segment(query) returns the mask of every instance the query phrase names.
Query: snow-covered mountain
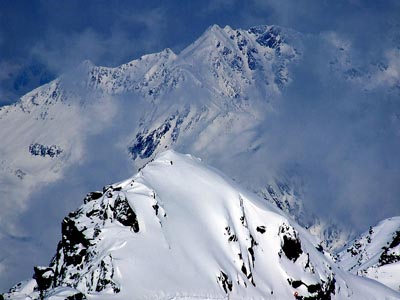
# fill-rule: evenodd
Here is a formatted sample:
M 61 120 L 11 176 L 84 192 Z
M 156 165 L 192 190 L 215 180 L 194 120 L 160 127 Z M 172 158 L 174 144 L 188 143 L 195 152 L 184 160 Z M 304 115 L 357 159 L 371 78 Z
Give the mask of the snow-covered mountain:
M 83 160 L 88 155 L 85 142 L 90 136 L 97 135 L 97 140 L 105 139 L 103 132 L 121 119 L 126 119 L 124 123 L 119 122 L 119 131 L 113 138 L 113 143 L 118 144 L 124 155 L 129 155 L 138 167 L 168 147 L 181 148 L 193 153 L 200 153 L 211 162 L 218 162 L 220 167 L 233 176 L 252 160 L 259 160 L 254 153 L 259 151 L 265 142 L 258 128 L 272 109 L 271 101 L 290 80 L 288 65 L 300 57 L 301 47 L 300 34 L 274 26 L 255 27 L 247 31 L 214 26 L 178 56 L 168 49 L 158 53 L 144 56 L 139 59 L 115 68 L 97 67 L 86 61 L 77 69 L 25 95 L 17 104 L 0 108 L 1 168 L 1 179 L 8 184 L 1 186 L 1 192 L 14 200 L 23 207 L 28 194 L 38 187 L 59 179 L 66 168 Z M 265 175 L 254 186 L 257 190 L 268 185 L 277 187 L 273 179 L 266 180 Z M 25 195 L 10 195 L 16 191 L 10 187 L 22 184 Z M 238 158 L 236 167 L 231 166 L 231 158 Z M 97 155 L 95 150 L 89 155 Z
M 35 267 L 33 279 L 19 284 L 3 295 L 4 299 L 119 299 L 250 299 L 400 299 L 399 294 L 374 281 L 355 276 L 338 268 L 330 258 L 317 245 L 315 239 L 305 230 L 273 205 L 244 190 L 219 172 L 203 164 L 199 159 L 168 150 L 147 165 L 136 175 L 124 181 L 104 187 L 102 191 L 89 193 L 80 208 L 70 213 L 62 222 L 62 238 L 58 245 L 56 254 L 48 267 Z
M 235 180 L 287 212 L 298 222 L 318 235 L 325 247 L 338 248 L 346 242 L 350 234 L 317 217 L 304 206 L 301 180 L 297 180 L 295 172 L 280 169 L 271 156 L 270 139 L 271 117 L 279 113 L 276 105 L 282 93 L 293 81 L 293 68 L 301 61 L 305 51 L 303 34 L 276 26 L 260 26 L 244 30 L 212 26 L 196 41 L 177 55 L 169 49 L 148 55 L 114 68 L 96 66 L 87 60 L 74 70 L 26 94 L 18 103 L 0 108 L 0 203 L 2 207 L 0 221 L 0 284 L 14 279 L 3 275 L 17 266 L 27 269 L 27 262 L 21 262 L 17 249 L 26 249 L 24 242 L 30 238 L 22 224 L 21 214 L 39 209 L 39 204 L 46 207 L 41 201 L 57 199 L 66 211 L 74 207 L 67 200 L 67 194 L 78 187 L 85 192 L 90 186 L 98 186 L 109 180 L 128 177 L 161 152 L 170 148 L 202 157 L 206 162 L 218 168 Z M 327 58 L 326 64 L 335 74 L 359 85 L 361 77 L 372 78 L 367 71 L 350 72 L 353 67 L 346 48 L 335 38 L 334 57 Z M 11 249 L 7 246 L 10 242 L 19 244 Z M 56 194 L 52 189 L 56 185 Z
M 338 262 L 342 268 L 360 276 L 365 276 L 379 281 L 397 291 L 400 291 L 400 217 L 394 217 L 382 221 L 377 225 L 371 228 L 349 244 L 343 251 L 339 253 Z

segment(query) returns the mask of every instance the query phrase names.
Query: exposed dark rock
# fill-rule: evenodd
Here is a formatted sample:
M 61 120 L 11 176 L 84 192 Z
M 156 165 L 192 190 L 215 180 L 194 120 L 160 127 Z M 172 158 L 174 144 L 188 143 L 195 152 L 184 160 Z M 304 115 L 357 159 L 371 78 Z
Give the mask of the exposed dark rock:
M 75 221 L 68 217 L 65 217 L 62 223 L 62 239 L 61 243 L 64 254 L 64 258 L 66 265 L 77 265 L 82 263 L 87 252 L 87 248 L 90 246 L 90 242 L 85 236 L 82 231 L 79 230 L 76 226 Z
M 101 232 L 101 230 L 99 224 L 96 224 L 94 228 L 93 238 L 94 238 L 98 237 Z
M 114 269 L 112 264 L 112 260 L 111 256 L 109 256 L 104 260 L 102 260 L 98 269 L 99 269 L 99 276 L 96 287 L 96 292 L 100 292 L 104 290 L 109 287 L 111 287 L 112 288 L 114 293 L 119 293 L 120 291 L 119 287 L 116 284 L 112 279 L 114 274 Z
M 315 284 L 307 286 L 308 292 L 311 293 L 315 293 L 322 290 L 322 288 L 321 284 L 317 283 L 318 284 Z
M 369 235 L 372 235 L 374 231 L 373 230 L 372 226 L 370 226 L 369 231 Z
M 240 50 L 242 51 L 244 47 L 248 44 L 248 41 L 244 38 L 238 38 L 241 36 L 240 32 L 237 32 L 237 35 L 238 39 L 237 44 Z
M 160 205 L 156 204 L 152 206 L 155 211 L 156 215 L 158 215 L 159 206 Z
M 303 286 L 303 282 L 300 280 L 296 280 L 290 281 L 289 279 L 289 282 L 293 288 L 297 288 L 301 286 L 302 284 Z
M 256 286 L 254 281 L 253 278 L 252 272 L 248 272 L 250 273 L 247 275 L 247 277 L 251 283 L 254 287 Z
M 52 268 L 48 267 L 41 267 L 38 266 L 34 267 L 34 273 L 33 278 L 36 280 L 39 291 L 43 291 L 48 289 L 51 287 L 54 277 L 54 271 Z
M 69 213 L 68 216 L 68 217 L 72 219 L 76 219 L 78 217 L 83 215 L 83 209 L 81 208 L 79 209 L 78 209 Z
M 230 63 L 232 68 L 237 71 L 241 72 L 243 67 L 243 62 L 241 57 L 237 55 L 236 55 Z
M 248 249 L 248 253 L 250 254 L 253 267 L 254 267 L 255 259 L 254 247 L 258 245 L 258 244 L 251 234 L 250 233 L 251 245 Z
M 346 251 L 351 253 L 351 256 L 355 256 L 360 253 L 360 248 L 361 250 L 362 244 L 359 242 L 355 242 L 353 246 L 347 249 Z
M 389 244 L 389 248 L 393 248 L 399 245 L 400 243 L 400 230 L 398 231 L 396 231 L 395 235 L 390 245 Z
M 103 193 L 105 193 L 110 189 L 112 188 L 112 185 L 107 185 L 103 187 Z
M 225 45 L 222 51 L 222 55 L 225 56 L 226 56 L 232 53 L 232 52 L 229 48 L 228 49 Z
M 118 196 L 115 201 L 114 206 L 114 218 L 118 220 L 119 222 L 125 226 L 131 226 L 134 232 L 139 232 L 139 225 L 136 214 L 135 213 L 129 204 L 126 198 Z
M 261 233 L 262 234 L 266 232 L 266 230 L 265 226 L 257 226 L 256 229 L 256 231 Z
M 60 281 L 60 273 L 62 266 L 61 267 L 62 263 L 61 258 L 63 256 L 62 241 L 59 241 L 57 245 L 57 250 L 55 255 L 52 259 L 50 265 L 54 270 L 54 274 L 53 283 L 55 287 Z
M 40 156 L 44 157 L 48 156 L 52 158 L 59 156 L 62 152 L 62 149 L 58 146 L 54 145 L 48 146 L 42 144 L 36 143 L 29 145 L 29 152 L 34 156 Z
M 217 278 L 219 282 L 225 293 L 228 293 L 228 291 L 232 291 L 233 285 L 232 286 L 232 282 L 229 278 L 227 274 L 222 271 L 221 271 L 219 276 Z
M 76 294 L 68 296 L 66 299 L 67 300 L 83 300 L 87 299 L 85 295 L 82 293 L 76 293 Z
M 86 214 L 86 215 L 89 219 L 90 218 L 95 216 L 101 218 L 99 219 L 103 219 L 103 212 L 97 209 L 94 209 L 89 211 Z
M 254 70 L 257 68 L 257 62 L 254 56 L 253 55 L 254 51 L 252 51 L 253 49 L 247 51 L 247 60 L 249 68 L 249 69 Z
M 303 252 L 301 248 L 301 243 L 299 239 L 297 238 L 292 238 L 285 235 L 284 234 L 283 239 L 282 249 L 285 254 L 287 258 L 295 262 L 298 258 Z
M 308 252 L 307 254 L 307 259 L 306 263 L 304 267 L 304 269 L 310 271 L 312 273 L 314 273 L 315 272 L 310 260 L 310 256 Z
M 180 132 L 180 128 L 183 123 L 185 119 L 188 115 L 190 111 L 187 107 L 184 112 L 180 115 L 178 117 L 176 121 L 175 126 L 172 131 L 171 136 L 172 142 L 176 142 L 179 136 Z
M 84 204 L 85 204 L 91 201 L 96 200 L 102 197 L 103 195 L 103 193 L 99 191 L 96 191 L 88 193 L 84 199 Z
M 400 230 L 395 232 L 395 234 L 392 241 L 391 242 L 388 247 L 383 247 L 383 251 L 379 259 L 379 265 L 385 265 L 395 263 L 399 261 L 400 261 L 400 253 L 397 252 L 392 250 L 393 248 L 397 247 L 400 243 Z
M 248 251 L 251 257 L 252 263 L 254 268 L 255 256 L 254 251 L 251 247 L 247 249 L 249 250 Z
M 251 246 L 253 249 L 253 247 L 258 245 L 258 243 L 250 233 Z
M 320 244 L 319 243 L 316 247 L 316 248 L 319 252 L 324 253 L 324 250 L 322 245 Z
M 270 184 L 267 188 L 267 191 L 270 196 L 274 202 L 277 207 L 282 210 L 284 210 L 284 209 L 280 200 L 278 196 L 275 191 L 271 185 Z M 268 199 L 267 196 L 265 199 L 269 200 Z
M 232 231 L 231 233 L 231 229 L 228 225 L 226 228 L 225 226 L 225 229 L 227 233 L 228 237 L 228 241 L 230 242 L 234 242 L 238 241 L 238 239 L 236 235 L 236 233 L 235 235 Z
M 265 30 L 267 28 L 258 28 L 256 29 L 252 28 L 248 31 L 251 33 L 254 33 L 259 35 L 257 39 L 256 38 L 256 42 L 262 46 L 276 49 L 280 46 L 282 42 L 281 37 L 277 28 L 272 27 L 271 29 Z
M 300 295 L 296 292 L 295 299 L 312 300 L 330 300 L 335 293 L 335 286 L 336 280 L 332 274 L 327 283 L 323 280 L 319 283 L 307 285 L 307 284 L 300 280 L 296 280 L 288 279 L 288 283 L 294 288 L 297 288 L 303 285 L 307 288 L 309 295 L 305 296 Z
M 243 264 L 241 268 L 242 273 L 247 276 L 247 270 L 245 265 Z
M 235 241 L 234 242 L 238 241 L 238 240 L 237 236 L 233 234 L 234 235 L 231 235 L 228 239 L 229 242 Z
M 298 258 L 303 252 L 301 246 L 301 242 L 298 236 L 298 232 L 294 230 L 294 228 L 288 225 L 284 224 L 282 224 L 279 229 L 279 235 L 281 238 L 281 250 L 278 254 L 280 258 L 283 252 L 284 253 L 286 257 L 294 262 L 298 259 Z
M 83 211 L 78 210 L 63 220 L 62 227 L 62 239 L 58 246 L 57 253 L 50 265 L 54 272 L 53 286 L 58 286 L 62 285 L 76 288 L 81 282 L 85 282 L 85 292 L 101 291 L 105 289 L 111 288 L 114 293 L 119 293 L 119 287 L 114 283 L 113 279 L 114 271 L 111 256 L 101 259 L 99 263 L 94 268 L 90 268 L 84 272 L 86 265 L 90 262 L 94 262 L 98 255 L 94 243 L 92 246 L 91 241 L 97 238 L 101 232 L 101 224 L 96 224 L 93 231 L 86 232 L 86 226 L 79 227 L 79 218 L 83 215 Z M 121 222 L 131 222 L 133 216 L 129 210 L 125 211 L 127 202 L 119 197 L 114 201 L 115 209 L 111 204 L 113 200 L 106 198 L 102 199 L 99 203 L 94 204 L 93 209 L 86 212 L 85 217 L 102 220 L 115 218 Z M 129 218 L 124 219 L 121 217 L 124 212 Z M 110 193 L 110 187 L 103 189 Z M 81 299 L 81 295 L 78 294 L 76 299 Z
M 135 160 L 138 156 L 142 159 L 149 158 L 153 154 L 157 147 L 160 143 L 161 138 L 171 129 L 171 121 L 175 119 L 176 115 L 173 115 L 162 124 L 162 125 L 150 132 L 145 131 L 137 134 L 134 144 L 128 148 L 128 150 L 133 160 Z

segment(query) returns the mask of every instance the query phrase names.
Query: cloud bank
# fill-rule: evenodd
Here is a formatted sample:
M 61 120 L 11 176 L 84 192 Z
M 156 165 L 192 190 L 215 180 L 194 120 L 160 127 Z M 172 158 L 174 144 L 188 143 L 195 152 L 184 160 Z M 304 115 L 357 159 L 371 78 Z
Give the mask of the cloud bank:
M 306 204 L 324 217 L 337 219 L 360 232 L 381 219 L 399 213 L 400 151 L 400 49 L 400 5 L 398 1 L 269 1 L 254 0 L 247 1 L 210 1 L 119 1 L 110 6 L 108 1 L 68 1 L 64 2 L 44 1 L 21 1 L 10 3 L 0 2 L 0 105 L 15 101 L 18 96 L 32 88 L 32 84 L 18 90 L 13 87 L 22 72 L 39 64 L 43 69 L 33 82 L 39 86 L 41 75 L 46 74 L 43 83 L 72 68 L 87 58 L 98 65 L 113 66 L 127 62 L 142 55 L 170 47 L 177 53 L 193 41 L 211 24 L 228 25 L 234 28 L 246 28 L 261 24 L 275 24 L 301 31 L 307 40 L 308 47 L 304 52 L 303 62 L 292 67 L 294 81 L 274 103 L 277 112 L 264 125 L 271 137 L 267 148 L 266 163 L 273 168 L 294 169 L 303 176 L 306 190 Z M 11 271 L 9 281 L 0 283 L 0 289 L 5 290 L 17 279 L 29 277 L 32 269 L 31 262 L 47 264 L 59 234 L 59 227 L 49 227 L 42 222 L 48 220 L 57 225 L 66 213 L 77 206 L 88 189 L 98 189 L 103 184 L 130 176 L 133 171 L 127 162 L 127 170 L 115 170 L 110 155 L 111 149 L 104 150 L 103 160 L 85 162 L 97 165 L 96 180 L 92 174 L 79 173 L 73 168 L 67 172 L 66 177 L 75 179 L 48 187 L 32 196 L 38 205 L 20 216 L 16 224 L 29 229 L 23 237 L 5 236 L 8 245 L 33 245 L 32 261 L 20 252 L 17 257 L 28 259 L 11 262 L 18 268 L 5 270 L 3 257 L 12 257 L 3 252 L 0 259 L 0 273 Z M 118 130 L 117 123 L 110 131 L 110 139 Z M 90 141 L 94 148 L 89 150 L 97 151 L 96 142 Z M 46 216 L 37 212 L 46 210 Z

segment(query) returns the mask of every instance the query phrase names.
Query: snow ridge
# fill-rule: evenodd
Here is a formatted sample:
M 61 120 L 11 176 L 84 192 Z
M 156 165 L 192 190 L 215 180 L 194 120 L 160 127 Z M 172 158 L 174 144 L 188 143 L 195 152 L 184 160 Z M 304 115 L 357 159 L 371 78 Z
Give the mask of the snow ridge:
M 397 291 L 400 291 L 400 217 L 393 217 L 382 221 L 377 225 L 373 227 L 371 226 L 369 230 L 350 243 L 338 254 L 338 261 L 341 267 L 355 274 L 371 278 L 379 281 Z
M 55 299 L 61 297 L 68 299 L 108 299 L 111 295 L 115 299 L 126 299 L 134 295 L 135 299 L 228 299 L 399 299 L 399 295 L 381 285 L 339 270 L 330 258 L 317 249 L 310 234 L 285 216 L 280 210 L 240 188 L 220 173 L 201 163 L 199 159 L 167 150 L 144 167 L 138 174 L 124 181 L 105 187 L 101 191 L 88 194 L 80 208 L 67 216 L 62 223 L 62 238 L 57 248 L 57 253 L 49 267 L 36 267 L 34 277 L 31 281 L 18 285 L 2 297 L 6 299 Z

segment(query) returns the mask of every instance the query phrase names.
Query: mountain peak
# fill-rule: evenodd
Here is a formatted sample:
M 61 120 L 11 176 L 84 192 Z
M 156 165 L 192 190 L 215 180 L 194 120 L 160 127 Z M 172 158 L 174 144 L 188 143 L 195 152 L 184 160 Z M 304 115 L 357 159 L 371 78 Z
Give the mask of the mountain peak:
M 91 60 L 87 59 L 83 60 L 85 61 L 82 61 L 81 65 L 88 68 L 94 67 L 95 65 Z
M 205 165 L 197 158 L 172 151 L 166 151 L 150 162 L 136 175 L 124 181 L 105 187 L 100 191 L 89 193 L 79 209 L 69 214 L 62 222 L 62 238 L 58 246 L 56 255 L 48 267 L 35 267 L 34 279 L 11 290 L 4 298 L 11 299 L 22 297 L 49 299 L 62 296 L 68 299 L 102 299 L 115 293 L 114 299 L 150 299 L 184 297 L 188 299 L 231 297 L 237 299 L 292 299 L 294 294 L 296 299 L 322 299 L 343 298 L 351 289 L 355 299 L 380 299 L 396 295 L 382 286 L 352 276 L 337 269 L 329 259 L 315 247 L 312 237 L 298 225 L 287 218 L 274 207 L 244 190 L 220 173 Z

